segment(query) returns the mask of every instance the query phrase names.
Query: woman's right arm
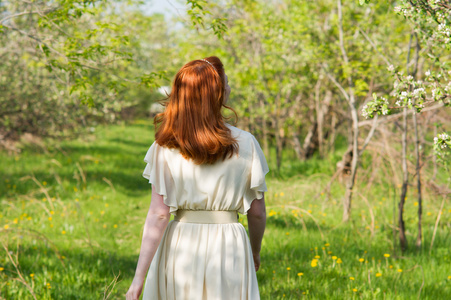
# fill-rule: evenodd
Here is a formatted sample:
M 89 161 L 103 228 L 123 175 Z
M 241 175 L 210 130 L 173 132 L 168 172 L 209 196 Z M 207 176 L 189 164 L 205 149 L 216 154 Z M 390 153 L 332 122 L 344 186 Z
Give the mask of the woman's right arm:
M 258 271 L 260 264 L 260 253 L 262 240 L 265 229 L 266 223 L 266 210 L 265 205 L 264 196 L 260 199 L 256 199 L 252 201 L 251 206 L 247 213 L 248 225 L 250 242 L 253 254 L 254 262 L 255 266 L 255 270 Z
M 132 283 L 126 295 L 126 300 L 138 300 L 139 297 L 142 291 L 144 281 L 148 270 L 169 221 L 170 217 L 169 208 L 163 201 L 163 196 L 156 193 L 153 184 L 152 187 L 152 195 L 150 207 L 147 216 L 144 227 L 142 242 L 140 253 L 134 278 Z

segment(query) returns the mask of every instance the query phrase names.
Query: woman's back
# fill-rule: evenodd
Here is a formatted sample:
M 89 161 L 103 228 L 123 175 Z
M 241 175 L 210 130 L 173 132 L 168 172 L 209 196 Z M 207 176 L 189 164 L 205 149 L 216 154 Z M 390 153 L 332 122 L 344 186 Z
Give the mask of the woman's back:
M 236 211 L 245 214 L 250 207 L 251 201 L 261 198 L 261 191 L 267 191 L 264 179 L 265 175 L 269 170 L 260 147 L 254 136 L 247 132 L 227 124 L 231 131 L 233 137 L 237 139 L 239 147 L 238 154 L 224 160 L 220 160 L 213 164 L 206 164 L 198 165 L 184 158 L 177 149 L 170 149 L 162 147 L 155 143 L 151 146 L 144 159 L 148 163 L 144 171 L 143 176 L 151 181 L 155 186 L 157 193 L 165 196 L 164 203 L 170 207 L 170 212 L 176 214 L 176 209 L 197 210 L 205 210 Z M 163 174 L 157 174 L 157 170 L 164 170 Z
M 143 175 L 152 185 L 152 198 L 143 233 L 143 241 L 134 279 L 126 299 L 137 300 L 145 280 L 143 300 L 180 300 L 259 299 L 259 294 L 256 273 L 260 265 L 260 249 L 266 221 L 264 198 L 263 194 L 266 190 L 265 178 L 268 168 L 264 155 L 257 141 L 252 134 L 225 123 L 221 110 L 226 104 L 231 89 L 221 61 L 216 57 L 192 61 L 184 65 L 176 75 L 165 111 L 155 118 L 156 129 L 155 140 L 145 156 L 146 166 Z M 247 214 L 250 239 L 237 217 L 238 213 Z M 169 222 L 170 213 L 175 219 Z

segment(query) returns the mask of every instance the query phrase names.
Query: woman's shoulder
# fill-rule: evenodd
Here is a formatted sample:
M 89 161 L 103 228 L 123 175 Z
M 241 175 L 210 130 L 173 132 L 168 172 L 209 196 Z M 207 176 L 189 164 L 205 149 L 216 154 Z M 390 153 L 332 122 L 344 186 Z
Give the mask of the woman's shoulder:
M 247 140 L 253 137 L 253 135 L 249 132 L 238 128 L 227 123 L 225 123 L 226 125 L 231 131 L 233 137 L 239 140 Z

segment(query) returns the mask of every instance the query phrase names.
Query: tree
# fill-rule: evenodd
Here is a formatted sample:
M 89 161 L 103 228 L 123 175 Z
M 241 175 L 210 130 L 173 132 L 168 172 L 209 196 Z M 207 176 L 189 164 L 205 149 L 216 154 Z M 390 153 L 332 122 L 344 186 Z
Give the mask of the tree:
M 451 67 L 447 61 L 440 61 L 443 51 L 451 49 L 451 27 L 450 23 L 451 7 L 444 1 L 435 1 L 430 3 L 425 1 L 400 1 L 400 5 L 395 7 L 395 11 L 402 15 L 413 24 L 414 32 L 411 36 L 411 40 L 414 35 L 417 39 L 416 54 L 413 71 L 405 77 L 402 71 L 398 72 L 392 64 L 388 68 L 395 80 L 395 90 L 393 100 L 395 104 L 392 109 L 403 109 L 404 123 L 403 146 L 403 169 L 404 177 L 399 205 L 400 245 L 403 251 L 407 249 L 407 245 L 403 217 L 403 207 L 407 191 L 408 181 L 406 164 L 407 148 L 407 110 L 413 110 L 413 127 L 415 139 L 416 169 L 418 197 L 418 233 L 416 243 L 417 247 L 421 247 L 422 241 L 421 219 L 422 215 L 422 206 L 419 145 L 417 122 L 416 116 L 426 107 L 435 102 L 441 102 L 444 106 L 451 107 L 451 82 L 448 78 L 451 73 Z M 383 112 L 391 113 L 387 99 L 375 96 L 374 101 L 370 102 L 363 110 L 363 114 L 368 117 L 372 117 Z M 424 52 L 423 57 L 430 61 L 430 67 L 436 69 L 433 71 L 429 70 L 425 72 L 424 80 L 416 80 L 420 42 L 423 46 Z M 436 152 L 443 156 L 439 150 L 445 148 L 449 145 L 449 136 L 445 132 L 434 140 L 434 147 Z M 407 62 L 407 72 L 410 64 L 410 58 Z M 409 43 L 409 56 L 411 47 Z

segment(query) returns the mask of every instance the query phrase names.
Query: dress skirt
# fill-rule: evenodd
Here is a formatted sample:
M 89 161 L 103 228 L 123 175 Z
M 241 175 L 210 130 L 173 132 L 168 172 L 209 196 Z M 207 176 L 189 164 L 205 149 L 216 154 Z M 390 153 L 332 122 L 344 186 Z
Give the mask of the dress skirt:
M 245 229 L 240 223 L 214 224 L 184 223 L 173 220 L 168 225 L 149 269 L 145 283 L 142 300 L 220 300 L 224 299 L 243 300 L 249 300 L 260 299 L 257 280 L 250 243 Z

